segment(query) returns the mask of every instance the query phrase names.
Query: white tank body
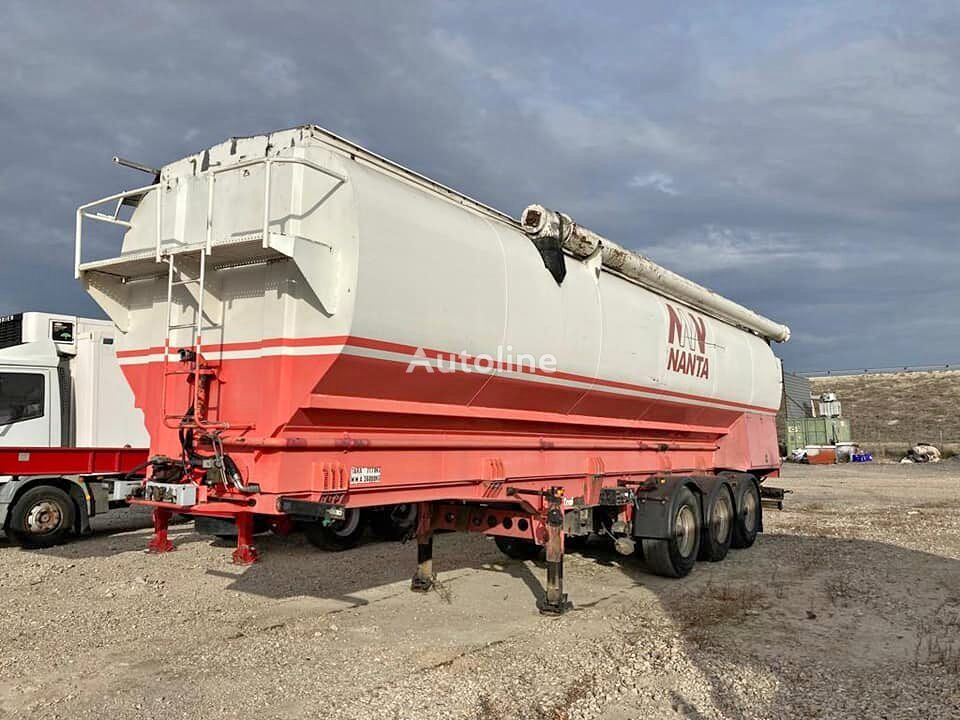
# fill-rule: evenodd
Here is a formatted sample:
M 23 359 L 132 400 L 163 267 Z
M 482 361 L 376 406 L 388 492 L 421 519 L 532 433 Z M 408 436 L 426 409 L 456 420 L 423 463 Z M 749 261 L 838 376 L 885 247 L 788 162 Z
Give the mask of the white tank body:
M 147 190 L 132 214 L 120 257 L 80 263 L 78 275 L 124 333 L 117 340 L 123 364 L 133 366 L 156 361 L 167 336 L 167 266 L 156 264 L 158 194 L 163 208 L 160 227 L 162 249 L 210 247 L 205 266 L 203 356 L 213 361 L 278 355 L 349 355 L 402 364 L 433 353 L 500 356 L 506 360 L 493 372 L 476 372 L 469 382 L 446 385 L 434 395 L 423 368 L 391 379 L 388 391 L 357 384 L 356 395 L 598 417 L 644 418 L 650 410 L 617 402 L 629 398 L 647 398 L 685 413 L 657 415 L 659 420 L 698 424 L 697 410 L 721 409 L 769 415 L 776 412 L 780 397 L 780 368 L 767 340 L 608 271 L 596 262 L 566 256 L 566 276 L 559 285 L 546 269 L 541 255 L 516 221 L 310 126 L 231 141 L 163 167 L 159 190 Z M 171 325 L 192 323 L 199 294 L 186 285 L 175 287 Z M 300 159 L 271 166 L 268 239 L 263 239 L 265 157 Z M 516 394 L 497 385 L 494 378 L 514 378 L 548 389 L 549 393 Z M 191 346 L 191 328 L 171 330 L 171 348 Z M 175 256 L 189 278 L 200 256 L 187 252 Z M 542 367 L 534 373 L 508 365 L 522 355 Z M 476 363 L 461 358 L 460 373 L 476 370 Z M 355 392 L 339 384 L 325 391 L 349 395 Z

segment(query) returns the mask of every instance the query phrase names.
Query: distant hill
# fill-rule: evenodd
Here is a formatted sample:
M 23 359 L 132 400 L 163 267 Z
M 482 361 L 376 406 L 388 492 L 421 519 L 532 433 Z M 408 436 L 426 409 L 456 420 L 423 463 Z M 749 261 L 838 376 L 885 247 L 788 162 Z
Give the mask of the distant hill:
M 842 402 L 843 415 L 851 420 L 853 438 L 866 448 L 871 448 L 896 454 L 909 445 L 923 440 L 939 446 L 943 443 L 947 452 L 960 452 L 960 371 L 899 372 L 897 373 L 815 377 L 811 379 L 814 394 L 830 391 L 836 392 Z

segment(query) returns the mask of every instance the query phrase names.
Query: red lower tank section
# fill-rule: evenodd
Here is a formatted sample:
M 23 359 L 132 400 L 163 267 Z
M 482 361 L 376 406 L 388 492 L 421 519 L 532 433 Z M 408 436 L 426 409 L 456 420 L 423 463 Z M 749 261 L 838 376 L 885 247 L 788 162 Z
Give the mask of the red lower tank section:
M 259 485 L 259 492 L 245 500 L 254 512 L 277 513 L 276 496 L 294 496 L 355 507 L 434 500 L 466 500 L 499 498 L 501 481 L 541 486 L 543 482 L 600 475 L 613 485 L 657 473 L 704 473 L 721 469 L 769 471 L 777 466 L 773 410 L 688 395 L 667 390 L 500 365 L 492 372 L 441 371 L 409 366 L 409 361 L 376 357 L 376 350 L 413 358 L 417 349 L 366 338 L 282 339 L 209 348 L 205 359 L 213 370 L 207 420 L 227 424 L 220 437 L 247 484 Z M 178 458 L 182 452 L 177 420 L 163 417 L 190 406 L 192 387 L 185 374 L 164 376 L 180 364 L 156 359 L 156 349 L 121 352 L 121 362 L 151 431 L 153 453 Z M 207 511 L 223 510 L 213 493 L 207 493 Z

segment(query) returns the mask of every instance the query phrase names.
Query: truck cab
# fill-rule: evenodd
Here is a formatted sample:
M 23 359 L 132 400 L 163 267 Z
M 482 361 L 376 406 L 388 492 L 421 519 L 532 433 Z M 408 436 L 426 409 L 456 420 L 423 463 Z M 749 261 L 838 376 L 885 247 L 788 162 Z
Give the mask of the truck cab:
M 116 360 L 114 346 L 115 329 L 111 321 L 35 312 L 0 317 L 0 447 L 102 447 L 147 446 L 149 441 L 144 425 L 142 412 L 134 406 L 134 399 Z
M 117 362 L 114 349 L 114 326 L 110 321 L 34 312 L 25 312 L 0 318 L 0 526 L 11 539 L 28 546 L 49 546 L 65 540 L 70 534 L 88 532 L 90 516 L 125 503 L 125 497 L 139 482 L 127 477 L 133 458 L 146 457 L 149 440 L 143 420 Z
M 53 343 L 48 341 L 39 341 L 0 350 L 0 446 L 51 447 L 61 445 L 63 424 L 60 401 L 59 356 Z

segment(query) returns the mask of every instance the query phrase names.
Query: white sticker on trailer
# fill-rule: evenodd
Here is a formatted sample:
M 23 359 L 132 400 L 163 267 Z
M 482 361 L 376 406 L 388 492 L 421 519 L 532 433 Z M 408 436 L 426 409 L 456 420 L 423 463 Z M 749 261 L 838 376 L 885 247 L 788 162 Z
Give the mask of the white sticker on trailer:
M 379 482 L 381 477 L 381 468 L 377 466 L 375 467 L 351 467 L 351 473 L 350 480 L 351 484 L 366 484 Z

